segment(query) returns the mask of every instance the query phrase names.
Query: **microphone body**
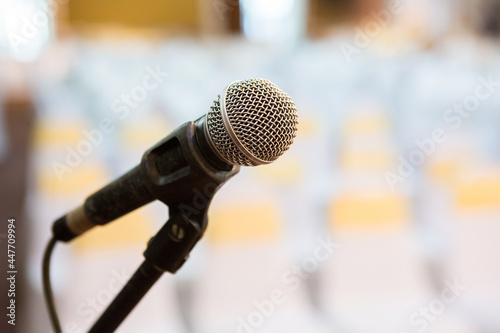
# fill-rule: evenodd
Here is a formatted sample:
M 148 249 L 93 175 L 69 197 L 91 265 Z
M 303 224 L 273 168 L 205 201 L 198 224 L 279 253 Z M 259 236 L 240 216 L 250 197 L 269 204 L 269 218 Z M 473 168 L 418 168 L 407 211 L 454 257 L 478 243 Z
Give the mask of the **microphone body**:
M 160 200 L 168 206 L 170 217 L 175 219 L 180 215 L 196 224 L 194 232 L 204 231 L 207 221 L 207 209 L 214 194 L 224 182 L 239 172 L 240 166 L 255 166 L 271 163 L 288 150 L 296 135 L 298 121 L 296 107 L 291 97 L 271 82 L 263 79 L 251 79 L 232 82 L 214 102 L 207 114 L 192 122 L 185 123 L 144 153 L 140 164 L 125 174 L 88 197 L 83 204 L 55 222 L 52 229 L 55 239 L 67 242 L 97 225 L 104 225 L 154 200 Z

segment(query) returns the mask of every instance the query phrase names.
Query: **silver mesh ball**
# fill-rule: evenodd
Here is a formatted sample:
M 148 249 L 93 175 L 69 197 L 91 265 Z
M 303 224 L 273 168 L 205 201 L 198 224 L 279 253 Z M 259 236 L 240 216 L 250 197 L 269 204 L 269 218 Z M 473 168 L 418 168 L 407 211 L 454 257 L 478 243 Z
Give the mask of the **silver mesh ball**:
M 225 90 L 225 99 L 221 100 L 221 95 L 214 103 L 207 115 L 207 128 L 213 144 L 222 157 L 231 164 L 245 166 L 254 166 L 272 162 L 288 150 L 296 135 L 298 120 L 296 106 L 291 97 L 270 81 L 262 79 L 250 79 L 233 83 Z

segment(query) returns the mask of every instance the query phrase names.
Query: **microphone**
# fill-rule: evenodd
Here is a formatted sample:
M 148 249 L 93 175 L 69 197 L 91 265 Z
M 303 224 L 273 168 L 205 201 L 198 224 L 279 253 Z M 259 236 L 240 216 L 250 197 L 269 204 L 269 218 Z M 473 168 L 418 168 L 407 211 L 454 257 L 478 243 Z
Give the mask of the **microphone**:
M 210 201 L 217 190 L 230 178 L 239 172 L 240 166 L 256 166 L 271 163 L 288 150 L 296 135 L 298 120 L 296 106 L 291 97 L 270 81 L 262 79 L 250 79 L 231 83 L 214 102 L 207 114 L 194 121 L 183 124 L 166 137 L 145 152 L 139 165 L 86 198 L 83 204 L 54 222 L 52 229 L 54 239 L 67 242 L 98 225 L 104 225 L 155 200 L 159 200 L 168 205 L 170 215 L 180 212 L 186 216 L 195 215 L 206 222 L 206 214 Z

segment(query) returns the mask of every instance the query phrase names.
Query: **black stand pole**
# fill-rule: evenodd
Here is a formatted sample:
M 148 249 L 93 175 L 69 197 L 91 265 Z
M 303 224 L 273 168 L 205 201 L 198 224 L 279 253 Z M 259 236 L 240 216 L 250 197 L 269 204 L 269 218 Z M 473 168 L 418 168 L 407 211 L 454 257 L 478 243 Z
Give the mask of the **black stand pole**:
M 113 301 L 90 330 L 89 333 L 114 332 L 117 328 L 129 314 L 158 279 L 164 273 L 146 260 L 145 260 L 130 279 Z
M 177 210 L 154 237 L 149 242 L 146 251 L 144 252 L 145 260 L 90 330 L 89 333 L 113 333 L 165 271 L 175 273 L 184 263 L 187 259 L 191 250 L 202 236 L 207 224 L 206 209 L 194 216 L 191 209 L 184 212 Z

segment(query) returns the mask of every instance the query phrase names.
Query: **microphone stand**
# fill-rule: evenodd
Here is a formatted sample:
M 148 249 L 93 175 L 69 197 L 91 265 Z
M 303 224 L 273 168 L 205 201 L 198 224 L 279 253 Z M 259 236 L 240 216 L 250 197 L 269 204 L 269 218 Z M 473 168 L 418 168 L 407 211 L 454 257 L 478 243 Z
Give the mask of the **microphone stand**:
M 208 223 L 207 211 L 213 197 L 219 188 L 230 178 L 239 172 L 239 167 L 226 164 L 209 154 L 210 150 L 207 135 L 203 135 L 205 117 L 194 122 L 188 122 L 158 143 L 145 153 L 141 164 L 151 181 L 145 183 L 150 193 L 169 207 L 169 219 L 155 236 L 151 238 L 144 253 L 144 261 L 90 330 L 89 333 L 103 333 L 114 332 L 164 272 L 175 273 L 188 258 L 190 252 L 203 235 Z
M 189 217 L 189 212 L 195 212 L 196 208 L 183 206 L 183 209 L 175 211 L 160 230 L 149 242 L 147 248 L 144 253 L 145 259 L 137 270 L 108 307 L 102 314 L 90 330 L 89 333 L 103 333 L 114 332 L 117 328 L 130 313 L 149 290 L 154 285 L 164 272 L 175 273 L 183 264 L 187 259 L 191 250 L 203 235 L 208 221 L 206 210 L 201 214 Z M 180 212 L 187 208 L 187 213 Z

